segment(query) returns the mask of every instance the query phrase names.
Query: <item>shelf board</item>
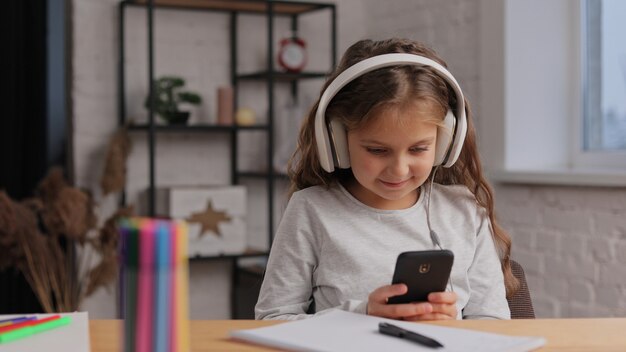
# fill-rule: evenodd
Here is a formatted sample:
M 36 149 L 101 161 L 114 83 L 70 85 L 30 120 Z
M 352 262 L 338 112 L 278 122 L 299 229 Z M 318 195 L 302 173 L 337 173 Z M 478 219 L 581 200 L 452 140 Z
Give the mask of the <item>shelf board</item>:
M 270 254 L 268 253 L 270 252 L 249 248 L 243 252 L 238 254 L 221 254 L 205 256 L 197 256 L 189 257 L 189 261 L 203 261 L 211 260 L 234 259 L 243 258 L 264 257 Z
M 182 9 L 199 9 L 215 11 L 238 12 L 266 14 L 268 10 L 268 1 L 264 0 L 154 0 L 155 7 L 173 8 Z M 273 4 L 273 10 L 276 15 L 295 15 L 302 14 L 322 9 L 335 7 L 335 4 L 324 3 L 302 2 L 280 1 L 271 1 Z M 137 5 L 144 6 L 149 2 L 146 0 L 130 0 L 124 2 L 133 5 Z
M 160 132 L 198 132 L 202 131 L 204 132 L 208 131 L 219 132 L 230 132 L 235 128 L 231 125 L 198 124 L 196 125 L 154 125 L 155 131 Z M 132 124 L 127 127 L 131 131 L 148 131 L 150 126 L 146 123 L 147 124 Z
M 236 173 L 240 177 L 266 179 L 268 176 L 267 172 L 244 171 L 243 171 Z M 288 179 L 288 175 L 281 173 L 276 172 L 272 175 L 277 178 L 282 179 Z
M 266 130 L 268 129 L 268 125 L 264 124 L 254 124 L 256 125 L 242 126 L 236 126 L 236 129 L 241 130 Z
M 271 74 L 266 71 L 262 72 L 257 72 L 242 74 L 237 75 L 237 79 L 244 80 L 257 80 L 268 79 L 272 76 L 278 81 L 293 81 L 303 79 L 326 78 L 329 74 L 325 72 L 302 72 L 298 73 L 282 72 L 275 72 Z
M 248 126 L 228 125 L 204 124 L 193 124 L 191 125 L 155 125 L 155 131 L 158 132 L 230 132 L 236 130 L 265 130 L 269 127 L 264 124 L 260 124 Z M 134 124 L 127 127 L 131 131 L 149 131 L 149 124 Z

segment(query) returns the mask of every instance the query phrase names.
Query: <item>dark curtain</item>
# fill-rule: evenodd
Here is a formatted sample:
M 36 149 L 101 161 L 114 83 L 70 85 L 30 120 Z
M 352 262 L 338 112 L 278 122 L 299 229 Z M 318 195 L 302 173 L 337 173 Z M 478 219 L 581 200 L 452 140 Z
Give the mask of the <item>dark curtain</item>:
M 46 0 L 4 0 L 0 6 L 0 87 L 0 189 L 5 190 L 13 199 L 21 199 L 32 195 L 33 190 L 46 171 L 46 120 Z M 41 307 L 24 278 L 17 270 L 10 268 L 0 272 L 0 313 L 18 313 L 41 312 Z
M 21 199 L 31 195 L 34 188 L 47 169 L 46 149 L 46 0 L 4 0 L 0 8 L 0 32 L 2 47 L 0 70 L 1 83 L 0 104 L 0 188 L 5 190 L 13 199 Z

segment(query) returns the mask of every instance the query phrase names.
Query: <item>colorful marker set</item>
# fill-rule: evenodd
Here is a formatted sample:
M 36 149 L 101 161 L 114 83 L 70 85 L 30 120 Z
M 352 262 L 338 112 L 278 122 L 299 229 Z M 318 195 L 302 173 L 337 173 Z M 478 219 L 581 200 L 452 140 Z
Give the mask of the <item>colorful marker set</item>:
M 124 352 L 189 352 L 188 289 L 188 261 L 187 257 L 188 233 L 186 222 L 180 221 L 170 221 L 145 218 L 129 218 L 119 221 L 119 228 L 121 239 L 122 268 L 120 278 L 120 284 L 122 301 L 121 305 L 125 320 L 124 327 Z
M 63 317 L 60 314 L 38 319 L 36 316 L 15 318 L 3 320 L 0 320 L 0 344 L 9 342 L 30 336 L 62 326 L 67 325 L 71 322 L 71 318 L 69 316 Z

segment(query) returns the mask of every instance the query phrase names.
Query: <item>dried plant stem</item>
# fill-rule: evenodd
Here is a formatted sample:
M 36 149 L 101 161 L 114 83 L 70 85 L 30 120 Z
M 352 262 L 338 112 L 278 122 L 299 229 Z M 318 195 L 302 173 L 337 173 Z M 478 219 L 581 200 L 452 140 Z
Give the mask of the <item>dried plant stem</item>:
M 68 289 L 73 283 L 71 282 L 75 280 L 75 272 L 73 268 L 74 264 L 72 257 L 74 253 L 70 251 L 65 253 L 57 242 L 57 265 L 55 266 L 58 273 L 56 277 L 59 281 L 59 285 L 61 296 L 60 295 L 62 304 L 60 308 L 64 311 L 72 311 L 76 309 L 72 295 L 72 291 Z M 67 240 L 67 243 L 74 243 L 70 240 Z
M 88 239 L 83 246 L 83 253 L 82 251 L 79 256 L 81 258 L 76 261 L 80 263 L 76 270 L 77 270 L 77 278 L 78 276 L 76 291 L 76 302 L 80 305 L 84 299 L 86 291 L 86 287 L 85 283 L 87 282 L 86 278 L 88 278 L 88 273 L 94 262 L 94 255 L 88 255 L 84 252 L 87 251 L 87 246 L 89 245 L 93 247 L 93 241 Z
M 83 247 L 83 251 L 81 252 L 77 261 L 79 264 L 77 269 L 78 275 L 77 287 L 75 287 L 77 300 L 79 303 L 82 302 L 85 296 L 84 291 L 85 291 L 84 278 L 87 276 L 86 273 L 87 268 L 92 265 L 92 256 L 85 255 L 86 247 L 92 241 L 87 241 Z
M 44 243 L 24 240 L 24 252 L 27 264 L 23 270 L 24 275 L 38 298 L 45 312 L 49 313 L 74 311 L 78 309 L 80 302 L 80 295 L 77 291 L 78 281 L 76 270 L 74 266 L 75 261 L 71 259 L 75 252 L 73 241 L 67 241 L 67 252 L 63 253 L 57 238 L 49 238 Z
M 63 270 L 59 270 L 59 267 L 63 265 L 63 259 L 59 252 L 59 247 L 55 244 L 51 244 L 52 249 L 51 252 L 53 256 L 53 261 L 49 267 L 50 281 L 52 289 L 53 297 L 55 297 L 56 305 L 57 310 L 61 311 L 65 311 L 65 299 L 63 290 L 61 287 L 60 283 L 65 281 Z
M 71 300 L 77 306 L 73 309 L 77 309 L 79 308 L 83 298 L 80 292 L 82 285 L 82 276 L 80 270 L 81 267 L 76 265 L 81 261 L 82 257 L 84 257 L 84 253 L 79 253 L 74 242 L 68 242 L 67 247 L 67 254 L 71 251 L 72 255 L 72 260 L 67 262 L 67 271 L 72 273 L 72 279 L 69 284 L 68 291 L 71 295 Z
M 43 310 L 48 313 L 72 311 L 79 309 L 84 298 L 98 288 L 116 281 L 117 269 L 116 255 L 118 236 L 115 224 L 118 217 L 132 214 L 132 208 L 121 208 L 106 222 L 103 228 L 97 229 L 97 218 L 93 212 L 94 204 L 89 194 L 67 184 L 60 169 L 53 169 L 37 187 L 36 198 L 28 199 L 19 203 L 12 200 L 0 189 L 0 234 L 7 237 L 0 245 L 0 263 L 1 267 L 14 266 L 19 269 L 35 294 Z M 93 238 L 88 238 L 91 231 L 99 233 Z
M 24 252 L 27 263 L 26 270 L 23 271 L 25 277 L 35 292 L 43 309 L 47 313 L 54 313 L 54 308 L 50 299 L 50 289 L 47 280 L 45 280 L 46 274 L 46 269 L 36 263 L 34 258 L 32 249 L 28 243 L 30 241 L 22 241 L 23 243 Z

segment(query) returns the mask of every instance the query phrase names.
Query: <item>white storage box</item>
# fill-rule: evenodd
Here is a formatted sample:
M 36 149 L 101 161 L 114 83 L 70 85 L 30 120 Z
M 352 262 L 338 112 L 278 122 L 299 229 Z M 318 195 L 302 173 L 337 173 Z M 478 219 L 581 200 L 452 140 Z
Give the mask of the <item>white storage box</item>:
M 163 214 L 173 218 L 186 220 L 189 225 L 189 257 L 225 254 L 239 254 L 245 251 L 247 243 L 246 236 L 246 188 L 242 186 L 212 186 L 210 187 L 174 187 L 157 190 L 156 201 L 156 210 L 158 214 Z

